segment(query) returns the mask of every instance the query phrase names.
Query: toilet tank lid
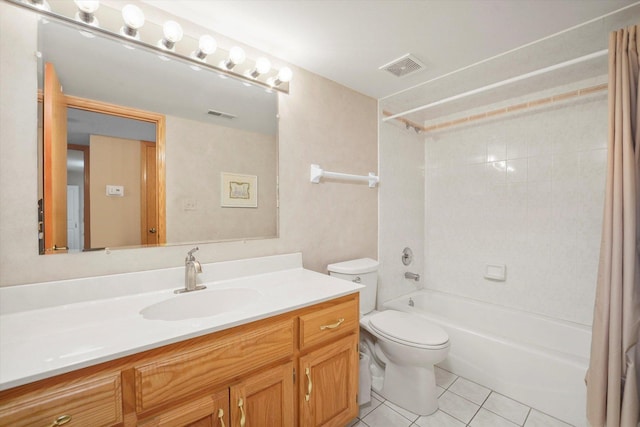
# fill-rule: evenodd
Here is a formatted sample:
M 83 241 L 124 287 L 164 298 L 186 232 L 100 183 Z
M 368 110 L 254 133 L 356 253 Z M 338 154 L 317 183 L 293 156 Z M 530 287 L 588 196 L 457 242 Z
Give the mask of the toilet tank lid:
M 346 274 L 362 274 L 372 272 L 377 270 L 379 265 L 378 261 L 368 258 L 357 259 L 348 261 L 330 264 L 327 267 L 328 271 L 330 272 Z

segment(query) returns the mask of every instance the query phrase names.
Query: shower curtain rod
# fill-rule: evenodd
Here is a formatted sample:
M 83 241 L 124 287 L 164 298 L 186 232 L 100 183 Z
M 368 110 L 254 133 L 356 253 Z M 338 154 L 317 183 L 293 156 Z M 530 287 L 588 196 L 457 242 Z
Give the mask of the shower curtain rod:
M 498 82 L 465 92 L 414 108 L 407 110 L 403 112 L 391 115 L 382 119 L 383 122 L 399 118 L 406 115 L 431 108 L 453 101 L 484 92 L 526 79 L 550 72 L 559 69 L 596 58 L 608 54 L 608 49 L 604 49 L 593 53 L 557 64 L 543 68 Z

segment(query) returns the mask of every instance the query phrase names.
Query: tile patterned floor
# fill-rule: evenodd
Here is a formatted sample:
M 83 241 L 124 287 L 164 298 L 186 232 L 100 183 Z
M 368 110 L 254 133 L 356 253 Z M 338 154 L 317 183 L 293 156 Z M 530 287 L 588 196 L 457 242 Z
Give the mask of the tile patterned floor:
M 360 407 L 359 417 L 351 422 L 347 427 L 503 427 L 572 427 L 572 426 L 473 382 L 436 367 L 436 381 L 439 393 L 439 410 L 430 416 L 419 416 L 397 406 L 373 392 L 371 402 Z

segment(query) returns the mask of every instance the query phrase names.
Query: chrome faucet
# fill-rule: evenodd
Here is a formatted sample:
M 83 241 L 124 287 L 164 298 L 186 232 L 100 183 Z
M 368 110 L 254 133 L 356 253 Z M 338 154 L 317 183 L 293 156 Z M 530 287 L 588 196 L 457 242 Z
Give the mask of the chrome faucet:
M 205 289 L 207 287 L 203 285 L 196 285 L 196 278 L 198 273 L 202 273 L 202 268 L 200 262 L 196 260 L 193 253 L 199 250 L 199 248 L 195 247 L 188 252 L 185 261 L 185 287 L 181 289 L 175 290 L 174 293 L 181 293 L 188 292 Z
M 405 276 L 406 279 L 411 279 L 417 281 L 421 280 L 420 279 L 420 275 L 415 273 L 409 272 L 405 272 L 404 276 Z

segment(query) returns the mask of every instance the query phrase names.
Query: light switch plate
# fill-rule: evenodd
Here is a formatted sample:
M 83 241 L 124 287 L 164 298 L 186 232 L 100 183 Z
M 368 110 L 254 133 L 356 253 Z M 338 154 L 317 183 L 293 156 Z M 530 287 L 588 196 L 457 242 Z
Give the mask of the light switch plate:
M 123 197 L 124 195 L 124 188 L 123 186 L 113 185 L 107 185 L 106 188 L 106 195 L 109 196 Z
M 185 199 L 183 202 L 183 209 L 186 211 L 192 211 L 197 209 L 197 203 L 196 199 Z

